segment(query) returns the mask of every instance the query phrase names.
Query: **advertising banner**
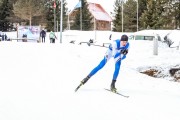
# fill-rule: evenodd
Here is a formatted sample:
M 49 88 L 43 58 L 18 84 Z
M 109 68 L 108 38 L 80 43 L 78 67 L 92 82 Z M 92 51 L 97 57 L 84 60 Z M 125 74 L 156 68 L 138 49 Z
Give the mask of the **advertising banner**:
M 28 40 L 27 41 L 37 42 L 39 40 L 40 34 L 40 26 L 18 26 L 18 38 L 20 39 L 27 38 Z

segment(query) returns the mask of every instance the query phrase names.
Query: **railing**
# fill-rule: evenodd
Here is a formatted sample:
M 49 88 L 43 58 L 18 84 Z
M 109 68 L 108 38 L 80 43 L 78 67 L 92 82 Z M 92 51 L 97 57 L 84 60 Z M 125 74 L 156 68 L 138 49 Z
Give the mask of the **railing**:
M 107 47 L 108 48 L 110 44 L 111 43 L 103 43 L 103 47 Z
M 17 42 L 21 41 L 24 42 L 28 42 L 28 40 L 33 41 L 39 42 L 39 40 L 35 39 L 22 38 L 10 38 L 10 41 L 17 40 Z
M 91 45 L 100 47 L 104 47 L 108 48 L 110 44 L 111 43 L 104 43 L 101 45 L 99 45 L 87 42 L 80 42 L 79 45 L 84 44 L 84 43 L 88 45 L 89 47 Z

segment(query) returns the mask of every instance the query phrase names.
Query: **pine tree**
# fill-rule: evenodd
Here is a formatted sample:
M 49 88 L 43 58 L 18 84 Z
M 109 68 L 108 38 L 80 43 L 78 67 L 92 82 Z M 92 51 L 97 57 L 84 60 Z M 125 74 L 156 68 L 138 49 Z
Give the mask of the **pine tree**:
M 93 18 L 91 14 L 88 9 L 88 4 L 86 0 L 81 0 L 82 4 L 82 7 L 77 9 L 77 14 L 76 12 L 75 20 L 71 27 L 71 29 L 77 30 L 81 30 L 81 22 L 80 17 L 81 19 L 80 15 L 82 15 L 82 30 L 91 30 L 93 27 L 93 21 L 92 23 Z M 82 13 L 83 14 L 80 14 L 80 10 Z
M 173 5 L 172 3 L 173 9 L 173 13 L 172 13 L 174 18 L 175 18 L 174 28 L 177 28 L 175 29 L 180 28 L 180 1 L 178 0 L 172 0 Z
M 114 8 L 115 18 L 113 20 L 113 31 L 117 32 L 121 32 L 122 30 L 122 4 L 121 0 L 116 0 L 114 4 Z
M 46 16 L 47 24 L 46 29 L 49 31 L 53 31 L 54 27 L 54 9 L 53 4 L 54 6 L 54 0 L 47 0 L 46 5 L 45 3 L 46 12 Z M 58 1 L 60 0 L 55 0 L 56 4 L 55 2 L 56 5 L 55 10 L 55 15 L 56 21 L 59 21 L 58 24 L 59 22 L 58 26 L 58 29 L 60 29 L 60 19 L 61 7 L 61 2 Z M 66 4 L 67 6 L 66 0 L 64 0 L 63 3 L 63 30 L 67 28 L 67 11 Z
M 133 32 L 137 31 L 137 5 L 136 1 L 132 0 L 128 0 L 124 5 L 124 31 L 127 32 Z
M 140 19 L 142 25 L 144 29 L 150 28 L 151 29 L 159 29 L 163 28 L 163 21 L 164 23 L 163 16 L 163 5 L 161 5 L 165 3 L 164 2 L 159 0 L 158 1 L 152 0 L 148 0 L 147 6 L 147 10 L 145 10 Z
M 77 11 L 74 22 L 72 23 L 71 28 L 73 30 L 81 30 L 81 24 L 80 26 L 81 23 L 80 18 L 81 20 L 80 15 L 80 7 Z
M 146 9 L 147 11 L 147 0 L 138 0 L 138 17 L 140 18 L 144 12 Z M 143 28 L 142 24 L 140 24 L 139 20 L 138 23 L 139 30 L 143 29 Z
M 0 31 L 7 31 L 11 29 L 12 29 L 12 22 L 11 24 L 8 18 L 10 15 L 10 11 L 11 13 L 12 7 L 10 5 L 9 0 L 3 0 L 1 5 L 0 8 Z
M 47 31 L 53 31 L 54 27 L 54 6 L 53 8 L 54 1 L 47 1 L 46 6 L 45 4 L 46 11 L 45 15 L 46 13 L 46 18 L 47 22 L 46 27 Z M 56 4 L 56 8 L 59 8 L 59 4 Z
M 3 0 L 0 0 L 0 6 L 3 2 Z
M 138 7 L 139 5 L 138 9 L 138 13 L 139 11 L 138 15 L 141 16 L 145 9 L 146 11 L 147 9 L 147 0 L 138 0 Z
M 164 25 L 165 21 L 164 16 L 165 9 L 164 11 L 164 5 L 166 4 L 167 0 L 159 0 L 157 1 L 156 2 L 156 13 L 157 17 L 155 18 L 156 22 L 154 26 L 154 29 L 162 29 Z

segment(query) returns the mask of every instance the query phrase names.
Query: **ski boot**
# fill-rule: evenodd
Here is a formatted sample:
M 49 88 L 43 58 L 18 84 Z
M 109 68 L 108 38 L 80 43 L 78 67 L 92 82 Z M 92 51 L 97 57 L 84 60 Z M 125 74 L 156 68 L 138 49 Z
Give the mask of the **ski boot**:
M 111 87 L 110 85 L 110 90 L 115 93 L 117 93 L 117 89 L 115 88 L 115 84 L 116 80 L 112 80 Z
M 83 85 L 88 81 L 90 77 L 88 76 L 84 78 L 81 82 L 82 86 Z
M 79 85 L 75 90 L 75 92 L 83 85 L 91 78 L 88 76 L 84 78 Z

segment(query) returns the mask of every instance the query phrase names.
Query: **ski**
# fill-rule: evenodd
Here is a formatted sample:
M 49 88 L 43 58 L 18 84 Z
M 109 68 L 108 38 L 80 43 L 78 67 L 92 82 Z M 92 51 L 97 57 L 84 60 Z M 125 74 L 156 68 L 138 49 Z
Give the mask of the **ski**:
M 114 92 L 109 89 L 103 88 L 106 90 L 115 94 L 128 98 L 130 96 L 124 95 L 122 94 L 116 91 L 117 92 Z
M 81 82 L 75 90 L 75 92 L 83 85 Z

